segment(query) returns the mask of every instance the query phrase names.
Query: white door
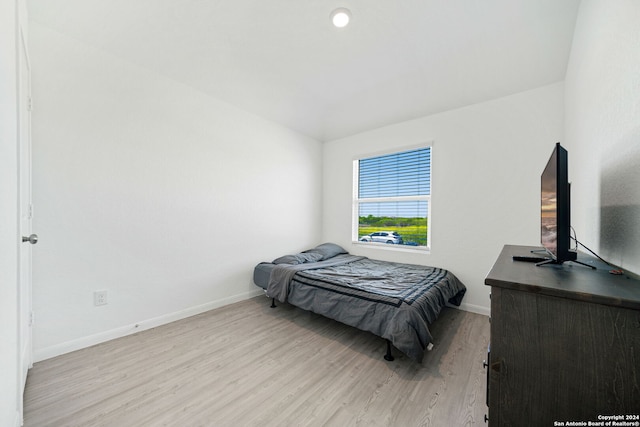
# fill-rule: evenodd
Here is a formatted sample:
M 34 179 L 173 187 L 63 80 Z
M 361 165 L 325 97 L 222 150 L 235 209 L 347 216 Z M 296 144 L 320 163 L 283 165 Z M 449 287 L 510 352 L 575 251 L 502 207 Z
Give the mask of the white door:
M 33 321 L 32 308 L 32 248 L 38 236 L 32 235 L 32 220 L 33 216 L 31 172 L 31 92 L 30 77 L 31 73 L 27 45 L 25 38 L 24 28 L 21 24 L 20 29 L 18 56 L 18 72 L 19 84 L 18 88 L 19 144 L 20 157 L 19 168 L 19 205 L 20 227 L 23 236 L 19 256 L 18 315 L 18 364 L 19 374 L 18 391 L 19 412 L 22 416 L 22 404 L 28 369 L 32 366 L 32 325 Z

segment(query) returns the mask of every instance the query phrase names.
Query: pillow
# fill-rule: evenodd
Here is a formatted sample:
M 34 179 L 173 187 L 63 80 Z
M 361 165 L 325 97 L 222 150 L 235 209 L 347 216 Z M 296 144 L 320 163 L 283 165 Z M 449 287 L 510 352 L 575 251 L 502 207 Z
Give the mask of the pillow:
M 348 252 L 344 249 L 338 245 L 333 243 L 324 243 L 312 249 L 303 252 L 305 253 L 318 253 L 322 255 L 322 260 L 328 259 L 340 254 L 347 254 Z
M 295 255 L 285 255 L 273 260 L 273 264 L 300 264 L 304 262 L 305 261 L 301 259 Z
M 278 258 L 273 261 L 273 264 L 301 264 L 307 262 L 316 262 L 322 260 L 322 254 L 318 253 L 300 253 L 295 255 L 286 255 Z

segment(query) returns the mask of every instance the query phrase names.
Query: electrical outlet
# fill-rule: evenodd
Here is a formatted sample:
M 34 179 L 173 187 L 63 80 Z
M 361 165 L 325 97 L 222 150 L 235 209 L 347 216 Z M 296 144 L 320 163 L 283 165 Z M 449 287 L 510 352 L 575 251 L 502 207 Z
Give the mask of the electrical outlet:
M 106 289 L 101 291 L 94 291 L 94 306 L 106 305 L 108 302 L 107 297 L 107 293 Z

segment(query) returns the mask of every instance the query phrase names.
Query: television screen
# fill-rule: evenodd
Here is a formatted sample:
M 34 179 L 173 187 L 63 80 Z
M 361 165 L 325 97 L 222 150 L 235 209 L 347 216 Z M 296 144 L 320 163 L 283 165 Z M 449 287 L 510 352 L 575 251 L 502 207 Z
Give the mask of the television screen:
M 557 257 L 557 212 L 557 154 L 557 150 L 554 150 L 547 164 L 541 177 L 541 243 L 543 247 L 553 255 Z

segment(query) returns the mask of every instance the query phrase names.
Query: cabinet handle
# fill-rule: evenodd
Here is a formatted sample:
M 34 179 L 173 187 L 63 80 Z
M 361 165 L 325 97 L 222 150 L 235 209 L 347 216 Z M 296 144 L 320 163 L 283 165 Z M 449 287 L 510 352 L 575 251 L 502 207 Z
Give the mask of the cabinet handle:
M 483 368 L 487 368 L 488 364 L 485 359 L 484 361 L 483 359 Z
M 487 423 L 489 419 L 486 413 L 484 416 L 484 422 Z

